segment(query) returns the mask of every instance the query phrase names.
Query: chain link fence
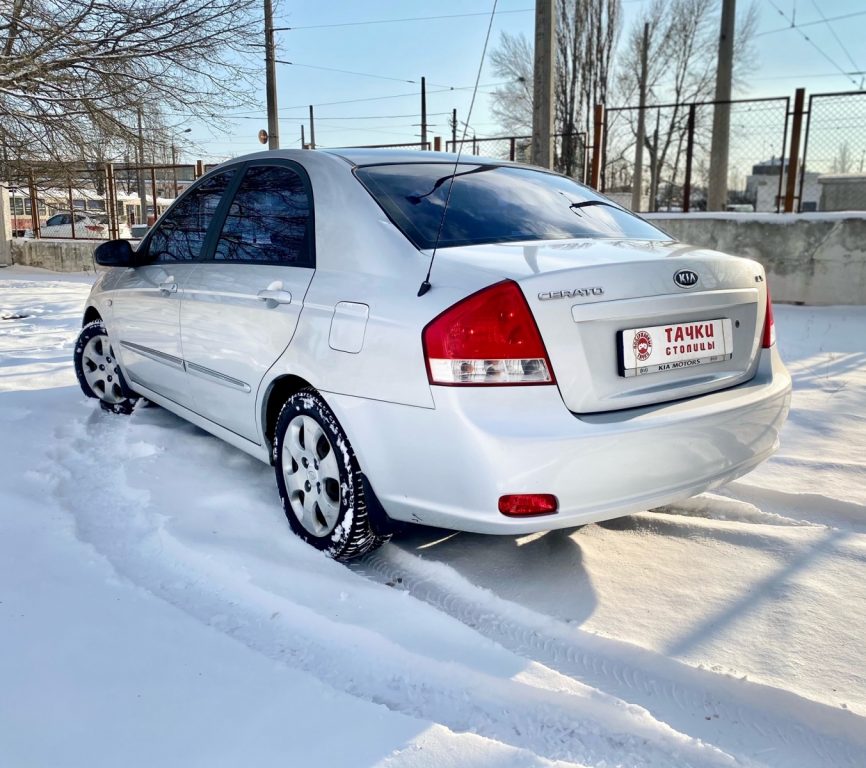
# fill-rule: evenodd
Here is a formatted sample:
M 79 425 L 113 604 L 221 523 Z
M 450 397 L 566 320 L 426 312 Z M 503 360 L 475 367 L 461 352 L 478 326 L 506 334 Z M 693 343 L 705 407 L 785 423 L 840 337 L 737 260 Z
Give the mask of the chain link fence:
M 602 191 L 622 204 L 641 212 L 702 210 L 706 208 L 713 115 L 717 102 L 693 102 L 644 106 L 644 143 L 642 155 L 640 189 L 635 192 L 636 144 L 641 108 L 636 106 L 608 108 L 605 113 L 604 147 L 601 180 Z M 732 210 L 779 211 L 782 204 L 784 162 L 790 99 L 782 98 L 737 100 L 718 103 L 728 105 L 730 110 L 730 135 L 728 169 L 728 208 Z
M 810 95 L 799 180 L 798 210 L 804 212 L 815 211 L 866 210 L 866 91 L 854 91 Z
M 462 146 L 461 154 L 527 163 L 531 163 L 531 136 L 513 136 L 480 138 L 474 137 L 461 140 L 451 140 L 446 143 L 447 151 L 456 152 Z M 572 134 L 556 134 L 554 138 L 554 169 L 569 176 L 585 181 L 588 170 L 586 136 L 583 132 Z
M 362 145 L 351 145 L 350 148 L 357 149 L 410 149 L 422 151 L 426 151 L 431 150 L 432 146 L 430 142 L 411 142 L 409 143 L 396 143 L 384 144 Z

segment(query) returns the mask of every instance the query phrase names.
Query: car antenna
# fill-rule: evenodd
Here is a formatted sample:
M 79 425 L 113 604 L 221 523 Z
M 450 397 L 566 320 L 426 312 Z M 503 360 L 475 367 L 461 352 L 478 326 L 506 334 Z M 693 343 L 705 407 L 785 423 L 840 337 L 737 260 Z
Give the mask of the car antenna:
M 466 137 L 479 84 L 497 6 L 499 0 L 494 0 L 491 12 L 490 18 L 477 73 L 470 104 L 455 162 L 453 171 L 450 177 L 444 205 L 426 275 L 418 290 L 417 296 L 420 297 L 426 294 L 431 288 L 430 278 L 433 264 L 445 221 L 453 187 Z

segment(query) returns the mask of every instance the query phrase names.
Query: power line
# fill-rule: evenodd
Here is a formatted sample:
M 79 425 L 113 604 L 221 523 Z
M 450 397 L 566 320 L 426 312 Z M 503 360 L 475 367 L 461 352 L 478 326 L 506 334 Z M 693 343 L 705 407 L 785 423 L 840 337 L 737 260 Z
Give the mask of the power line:
M 850 53 L 836 32 L 832 25 L 827 19 L 820 7 L 814 0 L 811 1 L 816 10 L 824 21 L 827 27 L 840 47 L 847 57 L 854 68 L 857 69 L 858 65 L 854 60 Z
M 418 98 L 418 92 L 414 92 L 373 97 L 367 97 L 314 104 L 313 107 L 333 106 L 356 103 L 361 103 L 411 97 Z M 193 118 L 214 118 L 230 120 L 237 119 L 262 119 L 254 115 L 239 113 L 225 113 L 221 114 L 211 113 L 199 113 L 165 112 L 171 116 Z M 428 95 L 461 91 L 472 90 L 475 86 L 458 86 L 428 91 Z M 297 110 L 305 110 L 309 108 L 310 104 L 287 106 L 279 109 L 280 113 Z M 481 89 L 498 87 L 505 84 L 505 82 L 484 84 L 478 87 L 480 93 L 492 93 Z M 293 116 L 286 116 L 289 120 Z
M 411 84 L 420 84 L 420 81 L 394 77 L 347 70 L 321 66 L 303 64 L 286 60 L 274 59 L 275 63 L 325 71 L 358 76 L 406 83 Z M 441 84 L 436 84 L 430 83 L 435 87 L 443 88 L 451 91 L 454 87 Z
M 861 11 L 809 22 L 796 24 L 792 23 L 787 26 L 756 33 L 753 37 L 758 37 L 787 31 L 791 29 L 797 29 L 822 24 L 826 22 L 830 22 L 847 19 L 866 15 L 866 11 Z M 783 17 L 787 18 L 777 7 L 776 9 Z
M 313 105 L 315 107 L 327 106 L 366 102 L 410 97 L 417 98 L 419 94 L 414 91 L 409 93 L 397 94 L 388 96 L 370 97 L 329 102 L 325 102 Z M 428 95 L 457 91 L 472 90 L 474 86 L 461 86 L 428 91 Z M 307 109 L 309 105 L 299 105 L 289 107 L 281 108 L 281 112 L 285 110 Z M 501 86 L 504 82 L 485 84 L 479 88 L 487 88 Z
M 276 27 L 274 31 L 288 31 L 360 26 L 435 20 L 461 18 L 476 17 L 480 16 L 489 17 L 489 12 L 471 12 L 473 13 L 454 14 L 431 16 L 408 17 L 393 19 L 386 19 L 324 24 L 298 26 Z M 496 12 L 498 15 L 534 12 L 534 7 Z
M 419 113 L 411 113 L 400 115 L 383 115 L 355 116 L 351 115 L 347 116 L 341 116 L 325 117 L 316 115 L 316 121 L 323 120 L 356 120 L 379 119 L 398 119 L 417 118 Z M 428 113 L 428 116 L 437 116 L 450 115 L 450 112 L 443 112 L 439 113 Z
M 838 73 L 819 73 L 817 74 L 800 74 L 750 78 L 750 80 L 759 81 L 784 80 L 800 80 L 806 78 L 835 78 L 839 77 Z M 848 76 L 861 76 L 866 75 L 866 70 L 858 70 L 844 73 Z
M 787 15 L 779 8 L 773 0 L 769 0 L 770 3 L 783 18 L 791 23 L 791 28 L 796 29 L 804 39 L 808 42 L 829 62 L 855 85 L 858 85 L 857 81 L 847 75 L 844 69 L 839 65 L 819 46 L 805 33 L 799 27 L 795 25 L 793 19 L 788 19 Z

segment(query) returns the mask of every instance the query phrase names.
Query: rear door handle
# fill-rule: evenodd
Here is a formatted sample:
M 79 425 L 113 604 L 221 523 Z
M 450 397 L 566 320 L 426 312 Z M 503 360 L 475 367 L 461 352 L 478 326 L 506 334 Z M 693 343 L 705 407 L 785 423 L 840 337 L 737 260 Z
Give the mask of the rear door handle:
M 157 285 L 161 293 L 166 294 L 171 294 L 177 292 L 177 284 L 174 277 L 170 277 Z
M 269 307 L 273 308 L 281 304 L 290 304 L 292 300 L 292 295 L 290 292 L 283 290 L 266 289 L 258 292 L 257 296 L 259 300 L 265 301 Z

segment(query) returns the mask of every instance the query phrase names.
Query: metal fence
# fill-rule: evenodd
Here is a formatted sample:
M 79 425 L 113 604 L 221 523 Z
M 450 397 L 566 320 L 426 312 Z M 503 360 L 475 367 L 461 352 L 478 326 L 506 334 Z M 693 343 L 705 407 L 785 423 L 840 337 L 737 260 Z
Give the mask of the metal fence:
M 730 106 L 730 141 L 728 170 L 729 208 L 736 210 L 777 211 L 781 209 L 790 98 L 780 98 L 735 100 L 728 102 L 692 102 L 644 106 L 645 139 L 643 152 L 641 182 L 636 211 L 685 211 L 706 209 L 713 111 L 718 103 Z M 608 108 L 605 112 L 601 188 L 606 194 L 633 208 L 637 129 L 640 106 Z
M 788 97 L 649 105 L 644 108 L 645 136 L 640 189 L 634 208 L 639 211 L 685 211 L 706 209 L 713 111 L 720 102 L 730 106 L 730 138 L 728 172 L 728 210 L 750 211 L 866 210 L 866 91 L 812 94 L 806 103 L 803 90 L 798 89 L 793 110 Z M 42 163 L 7 163 L 13 234 L 20 236 L 92 239 L 129 236 L 131 225 L 152 222 L 184 189 L 211 167 L 199 161 L 191 165 L 82 164 L 65 166 Z M 627 207 L 634 207 L 635 151 L 639 106 L 596 108 L 592 146 L 583 132 L 555 136 L 554 169 L 588 183 L 595 181 L 601 191 Z M 451 153 L 462 147 L 462 154 L 531 163 L 531 136 L 474 137 L 444 142 Z M 439 149 L 442 141 L 437 136 L 434 141 L 371 145 L 361 147 L 424 150 Z M 140 187 L 144 189 L 144 218 L 141 214 Z
M 833 210 L 866 210 L 866 91 L 813 94 L 809 97 L 803 152 L 798 185 L 798 211 Z
M 462 153 L 520 162 L 531 162 L 531 136 L 510 136 L 479 138 L 474 137 L 461 140 L 450 140 L 446 142 L 447 151 L 454 152 L 462 145 Z M 588 170 L 586 136 L 583 132 L 572 134 L 556 134 L 554 138 L 554 169 L 586 182 Z
M 351 145 L 351 148 L 356 149 L 410 149 L 424 151 L 432 150 L 432 146 L 431 142 L 408 142 L 406 143 L 376 144 L 370 145 Z
M 199 161 L 193 165 L 152 165 L 110 164 L 64 165 L 34 164 L 25 168 L 17 165 L 11 172 L 9 191 L 13 235 L 19 237 L 74 239 L 104 239 L 130 236 L 132 226 L 143 223 L 151 223 L 174 201 L 175 197 L 210 167 Z M 144 188 L 145 212 L 142 218 L 140 188 Z

